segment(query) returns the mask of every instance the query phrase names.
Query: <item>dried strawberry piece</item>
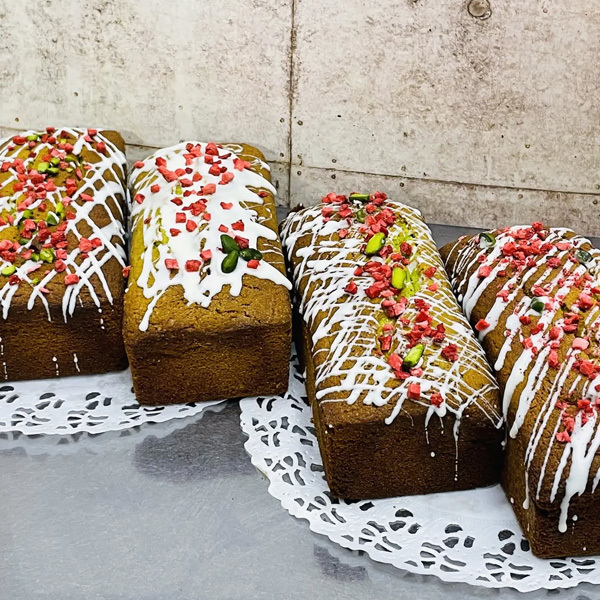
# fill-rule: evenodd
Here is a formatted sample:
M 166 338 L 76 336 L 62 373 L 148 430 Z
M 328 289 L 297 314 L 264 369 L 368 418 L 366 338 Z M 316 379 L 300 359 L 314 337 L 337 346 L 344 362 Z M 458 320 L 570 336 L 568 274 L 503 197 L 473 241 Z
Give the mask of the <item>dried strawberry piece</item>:
M 491 273 L 492 271 L 492 267 L 488 265 L 482 265 L 478 270 L 478 275 L 480 278 L 484 278 L 488 277 Z
M 247 263 L 248 268 L 255 269 L 259 267 L 260 261 L 256 259 L 252 259 L 247 262 Z
M 572 344 L 572 348 L 576 350 L 586 350 L 589 346 L 589 342 L 587 339 L 578 337 L 573 340 Z
M 249 240 L 240 236 L 235 235 L 234 239 L 238 245 L 241 249 L 245 249 L 249 247 Z
M 234 167 L 236 170 L 243 171 L 244 169 L 248 169 L 251 167 L 251 163 L 247 161 L 237 158 L 235 158 L 233 162 L 234 162 Z
M 537 324 L 530 328 L 532 329 L 530 330 L 532 335 L 535 335 L 539 333 L 543 330 L 544 326 L 543 323 L 538 322 Z
M 549 353 L 548 358 L 548 362 L 549 366 L 554 368 L 558 368 L 559 364 L 560 364 L 557 351 L 553 349 Z
M 546 261 L 547 265 L 552 268 L 557 268 L 561 266 L 561 260 L 557 257 L 548 257 Z
M 561 335 L 561 329 L 557 326 L 555 326 L 550 329 L 549 334 L 550 339 L 555 340 L 559 339 Z
M 585 293 L 581 293 L 579 296 L 577 303 L 580 309 L 583 310 L 587 310 L 592 307 L 593 307 L 595 303 L 593 299 L 589 295 Z
M 202 194 L 205 195 L 211 195 L 215 193 L 216 191 L 216 185 L 212 183 L 211 183 L 204 185 L 202 189 Z
M 562 443 L 570 443 L 571 439 L 569 433 L 565 431 L 561 431 L 556 433 L 556 440 Z
M 392 337 L 393 336 L 388 335 L 387 336 L 383 336 L 379 337 L 380 346 L 382 351 L 385 352 L 389 351 L 391 347 Z
M 436 407 L 439 407 L 443 404 L 444 400 L 441 394 L 436 392 L 437 393 L 432 394 L 430 398 L 430 401 L 432 405 Z
M 451 362 L 456 362 L 458 359 L 458 346 L 451 343 L 442 349 L 441 353 L 442 357 Z
M 205 154 L 207 155 L 216 156 L 219 154 L 218 149 L 215 143 L 213 142 L 209 142 L 206 146 L 205 150 Z
M 232 223 L 231 227 L 233 230 L 240 231 L 244 231 L 245 227 L 244 222 L 241 220 L 239 220 L 233 223 Z
M 483 319 L 480 319 L 475 325 L 475 329 L 480 332 L 488 328 L 490 325 L 488 322 Z
M 201 261 L 197 260 L 187 260 L 185 264 L 185 270 L 189 272 L 198 272 L 201 266 Z
M 212 251 L 208 249 L 207 250 L 203 250 L 200 254 L 201 257 L 203 261 L 207 262 L 211 260 L 212 256 Z
M 175 259 L 165 259 L 165 265 L 167 269 L 171 270 L 175 270 L 179 269 L 178 261 Z
M 197 228 L 197 224 L 192 220 L 187 220 L 186 225 L 186 229 L 188 232 L 192 232 Z
M 428 278 L 432 278 L 435 274 L 437 272 L 437 268 L 433 266 L 429 267 L 423 271 L 423 275 Z
M 408 387 L 408 392 L 407 394 L 409 399 L 417 400 L 420 398 L 421 392 L 421 388 L 419 383 L 413 382 L 415 383 L 410 383 Z
M 122 271 L 123 277 L 127 278 L 128 277 L 131 270 L 131 266 L 125 266 Z
M 65 275 L 64 282 L 66 286 L 73 285 L 77 284 L 79 281 L 79 275 L 73 273 L 72 273 Z
M 393 370 L 396 371 L 401 371 L 402 369 L 402 360 L 398 354 L 394 353 L 393 353 L 388 356 L 388 363 Z
M 350 281 L 346 286 L 344 289 L 347 293 L 352 294 L 356 294 L 358 289 L 357 285 L 354 281 Z

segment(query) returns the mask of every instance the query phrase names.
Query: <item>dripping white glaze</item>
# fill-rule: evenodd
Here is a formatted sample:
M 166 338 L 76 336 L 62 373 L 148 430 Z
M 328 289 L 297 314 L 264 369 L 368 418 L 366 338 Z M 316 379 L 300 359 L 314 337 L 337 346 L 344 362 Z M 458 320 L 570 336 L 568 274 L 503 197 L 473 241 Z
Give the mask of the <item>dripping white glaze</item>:
M 244 275 L 272 281 L 289 289 L 291 285 L 285 276 L 266 259 L 261 260 L 257 268 L 252 269 L 246 261 L 239 259 L 236 268 L 230 273 L 223 272 L 221 264 L 226 255 L 221 249 L 221 233 L 246 238 L 251 248 L 256 248 L 259 239 L 277 240 L 277 233 L 264 224 L 253 207 L 264 203 L 258 193 L 249 188 L 267 190 L 275 195 L 275 189 L 269 181 L 248 167 L 267 168 L 266 164 L 258 159 L 241 170 L 235 168 L 242 148 L 234 145 L 218 146 L 221 171 L 217 176 L 208 172 L 212 165 L 205 162 L 207 144 L 198 142 L 185 142 L 154 153 L 134 169 L 130 178 L 135 198 L 143 197 L 142 203 L 132 202 L 132 231 L 142 219 L 144 248 L 140 257 L 142 269 L 136 282 L 150 302 L 139 325 L 140 330 L 147 330 L 153 310 L 162 295 L 172 286 L 182 286 L 185 299 L 190 304 L 195 303 L 207 308 L 214 297 L 228 285 L 231 296 L 237 296 L 241 293 Z M 156 161 L 163 159 L 169 172 L 187 168 L 189 172 L 170 182 L 163 177 L 157 167 Z M 195 201 L 205 202 L 206 208 L 196 215 L 184 209 Z M 201 261 L 200 269 L 196 271 L 185 270 L 187 261 Z M 200 149 L 197 156 L 186 159 L 190 145 Z M 200 193 L 207 184 L 215 184 L 215 193 Z M 167 268 L 165 260 L 177 260 L 178 269 Z M 221 182 L 224 172 L 234 176 L 226 185 Z M 210 251 L 213 258 L 203 259 L 200 251 Z M 244 230 L 235 230 L 231 225 L 242 222 Z M 193 232 L 186 229 L 190 220 L 194 226 Z M 179 205 L 172 202 L 173 197 L 180 199 Z M 187 180 L 185 187 L 181 187 L 181 180 Z M 183 213 L 186 222 L 178 221 Z M 172 230 L 180 230 L 178 234 L 172 235 Z
M 539 395 L 542 385 L 550 378 L 552 385 L 537 409 L 524 456 L 526 496 L 523 508 L 530 508 L 530 486 L 534 487 L 536 499 L 540 499 L 544 479 L 550 477 L 550 502 L 556 502 L 563 487 L 558 524 L 559 531 L 566 532 L 570 502 L 590 488 L 594 492 L 600 480 L 600 469 L 593 471 L 593 462 L 600 446 L 600 432 L 597 403 L 583 423 L 581 411 L 575 417 L 575 426 L 567 443 L 558 442 L 557 435 L 561 428 L 561 419 L 556 419 L 559 402 L 569 398 L 581 386 L 581 397 L 595 403 L 600 396 L 596 388 L 600 382 L 600 375 L 584 380 L 579 374 L 567 385 L 576 361 L 581 358 L 579 349 L 569 348 L 564 360 L 553 371 L 548 363 L 550 327 L 557 327 L 562 331 L 566 316 L 559 314 L 561 304 L 576 281 L 587 273 L 590 277 L 581 291 L 587 293 L 600 285 L 600 251 L 588 248 L 592 260 L 584 265 L 572 260 L 572 251 L 590 241 L 563 228 L 550 229 L 545 242 L 571 245 L 563 249 L 556 247 L 536 258 L 533 266 L 518 270 L 503 282 L 502 291 L 507 291 L 507 302 L 498 297 L 483 318 L 490 325 L 479 335 L 483 338 L 494 331 L 505 334 L 504 342 L 494 358 L 496 371 L 501 371 L 514 339 L 522 342 L 526 337 L 520 317 L 535 314 L 527 297 L 522 298 L 511 315 L 508 307 L 524 287 L 538 285 L 548 292 L 541 299 L 547 304 L 538 321 L 542 326 L 541 331 L 529 337 L 532 347 L 524 346 L 511 371 L 503 390 L 503 406 L 510 439 L 519 436 L 534 399 Z M 479 247 L 477 236 L 457 250 L 458 244 L 448 254 L 456 259 L 449 275 L 465 312 L 471 315 L 479 299 L 502 267 L 498 264 L 504 243 L 514 240 L 514 234 L 528 226 L 516 226 L 496 233 L 496 244 L 491 251 Z M 597 302 L 585 315 L 583 333 L 577 334 L 596 342 L 600 320 L 600 309 Z M 560 260 L 562 269 L 553 277 L 551 267 L 541 268 L 549 256 Z M 553 452 L 559 459 L 555 473 L 546 472 Z M 535 460 L 540 467 L 537 482 L 531 481 L 530 472 Z M 483 265 L 491 267 L 492 271 L 488 277 L 479 277 L 478 270 Z M 510 407 L 514 407 L 512 422 L 508 422 Z M 575 305 L 570 307 L 571 312 L 580 313 Z
M 311 335 L 315 370 L 316 397 L 322 402 L 345 402 L 352 404 L 358 401 L 375 406 L 392 405 L 392 410 L 385 423 L 392 423 L 407 402 L 422 405 L 426 410 L 426 438 L 428 421 L 436 414 L 442 424 L 451 414 L 457 457 L 460 422 L 467 407 L 474 405 L 499 429 L 502 424 L 501 414 L 489 399 L 495 397 L 497 385 L 468 323 L 458 308 L 430 232 L 417 211 L 400 203 L 387 200 L 385 207 L 391 208 L 397 217 L 396 224 L 389 226 L 389 240 L 402 233 L 401 220 L 405 220 L 414 235 L 410 241 L 414 248 L 410 268 L 418 264 L 437 268 L 435 280 L 440 286 L 435 293 L 424 289 L 411 298 L 403 315 L 411 319 L 419 312 L 414 303 L 419 298 L 431 306 L 429 312 L 435 324 L 443 319 L 446 330 L 446 342 L 457 344 L 459 351 L 458 361 L 451 363 L 440 357 L 441 348 L 428 343 L 423 357 L 422 376 L 413 375 L 402 381 L 396 379 L 384 356 L 375 352 L 381 307 L 371 302 L 364 290 L 373 282 L 369 277 L 355 277 L 354 269 L 366 260 L 360 249 L 364 241 L 356 224 L 348 226 L 345 220 L 324 220 L 320 205 L 291 214 L 283 224 L 282 233 L 284 248 L 293 267 L 293 279 L 297 290 L 304 290 L 299 299 L 299 310 Z M 484 378 L 481 387 L 471 388 L 463 377 L 468 370 L 476 370 Z M 419 383 L 421 392 L 418 400 L 408 398 L 408 386 L 414 382 Z M 406 343 L 400 326 L 392 333 L 400 347 Z M 358 293 L 350 296 L 344 289 L 353 280 L 358 286 Z M 445 400 L 439 407 L 430 402 L 433 393 L 440 393 Z M 344 227 L 349 234 L 343 239 L 330 237 Z M 368 258 L 381 261 L 379 257 Z

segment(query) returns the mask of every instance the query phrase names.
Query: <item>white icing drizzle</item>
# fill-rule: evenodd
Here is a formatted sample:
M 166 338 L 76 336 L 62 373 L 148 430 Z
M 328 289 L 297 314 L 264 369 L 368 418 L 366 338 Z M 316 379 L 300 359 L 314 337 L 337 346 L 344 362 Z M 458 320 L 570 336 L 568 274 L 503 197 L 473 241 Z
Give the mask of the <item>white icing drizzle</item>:
M 592 296 L 591 290 L 600 287 L 600 252 L 592 248 L 588 240 L 566 229 L 550 229 L 544 242 L 553 244 L 553 249 L 534 257 L 531 265 L 514 270 L 511 276 L 501 280 L 507 302 L 498 296 L 486 314 L 476 316 L 490 324 L 479 334 L 482 339 L 493 331 L 505 336 L 502 346 L 494 349 L 491 358 L 497 371 L 502 370 L 514 340 L 522 342 L 529 337 L 530 347 L 524 345 L 503 386 L 503 408 L 511 440 L 525 434 L 520 433 L 530 410 L 536 411 L 527 442 L 524 459 L 526 496 L 523 506 L 529 509 L 531 488 L 536 490 L 536 499 L 540 500 L 543 481 L 550 477 L 550 502 L 556 502 L 561 494 L 558 528 L 562 533 L 566 531 L 570 503 L 574 497 L 589 490 L 592 494 L 600 481 L 600 468 L 593 469 L 600 445 L 600 431 L 598 413 L 600 374 L 586 378 L 573 370 L 577 360 L 597 358 L 597 337 L 600 324 L 600 308 L 597 302 L 583 314 L 575 303 L 565 311 L 562 305 L 569 292 L 587 276 L 580 291 Z M 516 226 L 494 233 L 497 241 L 492 249 L 480 248 L 477 235 L 458 249 L 459 241 L 448 254 L 452 258 L 451 281 L 464 310 L 471 318 L 483 293 L 492 282 L 498 282 L 497 273 L 507 266 L 501 262 L 503 244 L 513 241 L 517 232 L 529 227 Z M 580 321 L 577 336 L 589 340 L 590 348 L 580 357 L 580 349 L 569 347 L 563 360 L 553 368 L 548 364 L 551 350 L 549 332 L 551 328 L 558 328 L 562 339 L 565 320 L 569 313 L 579 314 Z M 575 416 L 573 429 L 567 441 L 559 441 L 556 436 L 563 430 L 559 403 L 579 398 L 592 402 L 584 423 L 581 409 Z M 546 305 L 541 315 L 530 309 L 531 302 L 526 295 L 513 307 L 512 302 L 526 289 L 531 290 L 535 285 L 547 293 L 542 298 Z M 540 331 L 527 337 L 520 317 L 539 316 Z M 592 259 L 583 265 L 573 259 L 573 251 L 585 245 Z M 549 256 L 560 260 L 561 268 L 556 274 L 551 265 L 544 265 Z M 491 268 L 490 276 L 482 277 L 478 270 L 483 265 Z M 553 454 L 558 463 L 555 472 L 547 472 Z M 535 471 L 538 481 L 530 481 L 533 462 L 542 467 Z M 551 383 L 549 392 L 542 392 L 542 385 Z
M 77 372 L 80 372 L 79 361 L 76 353 L 73 353 L 73 359 Z
M 172 286 L 181 285 L 186 301 L 208 307 L 215 296 L 227 286 L 232 297 L 241 294 L 244 276 L 252 276 L 291 288 L 291 284 L 281 272 L 267 260 L 261 260 L 256 269 L 240 258 L 233 272 L 224 273 L 221 264 L 226 255 L 221 248 L 220 236 L 225 232 L 232 237 L 238 235 L 248 240 L 250 248 L 256 248 L 259 238 L 272 241 L 277 240 L 277 233 L 264 224 L 254 207 L 264 204 L 262 197 L 250 188 L 267 190 L 275 194 L 274 186 L 260 174 L 249 168 L 268 168 L 265 163 L 256 158 L 242 170 L 236 169 L 242 147 L 235 145 L 218 146 L 219 155 L 213 158 L 221 168 L 221 173 L 214 175 L 208 172 L 213 165 L 205 162 L 207 144 L 199 142 L 184 142 L 169 148 L 158 151 L 133 170 L 130 179 L 134 192 L 134 199 L 143 197 L 143 201 L 132 203 L 132 231 L 142 219 L 144 248 L 140 257 L 143 269 L 136 282 L 149 302 L 144 316 L 139 325 L 140 330 L 147 330 L 153 310 L 162 295 Z M 180 169 L 188 171 L 169 183 L 162 175 L 156 164 L 162 158 L 169 173 Z M 197 201 L 204 203 L 206 207 L 195 215 L 185 208 Z M 201 261 L 197 271 L 186 270 L 187 261 Z M 178 269 L 167 268 L 165 260 L 177 260 Z M 201 193 L 207 184 L 216 186 L 214 193 Z M 199 150 L 198 156 L 188 157 L 190 145 Z M 222 178 L 225 172 L 234 177 L 223 185 Z M 207 260 L 200 255 L 208 250 L 213 257 Z M 276 252 L 267 252 L 265 258 L 276 258 Z M 234 229 L 232 225 L 242 222 L 243 230 Z M 186 229 L 189 222 L 193 223 L 193 231 Z M 180 206 L 172 202 L 173 198 L 180 199 Z M 172 235 L 174 229 L 181 233 Z
M 79 279 L 76 284 L 65 286 L 62 299 L 62 309 L 65 322 L 73 314 L 77 300 L 82 289 L 86 288 L 95 304 L 100 305 L 100 300 L 90 277 L 96 275 L 109 302 L 113 302 L 112 294 L 103 271 L 103 266 L 114 257 L 124 267 L 126 258 L 124 246 L 125 234 L 121 207 L 115 196 L 127 197 L 127 191 L 120 179 L 125 174 L 126 157 L 101 131 L 93 136 L 93 143 L 85 139 L 88 130 L 64 127 L 56 129 L 57 136 L 61 132 L 74 137 L 72 154 L 78 156 L 84 148 L 93 152 L 99 157 L 98 162 L 85 164 L 85 175 L 77 190 L 69 196 L 74 200 L 70 205 L 75 211 L 75 218 L 67 221 L 66 234 L 74 234 L 79 241 L 83 237 L 76 226 L 84 222 L 92 231 L 90 238 L 100 238 L 102 245 L 87 252 L 88 256 L 82 259 L 79 247 L 67 249 L 67 255 L 64 259 L 66 272 L 78 275 Z M 51 318 L 46 286 L 58 274 L 51 265 L 29 259 L 18 266 L 15 273 L 31 289 L 27 307 L 31 311 L 37 299 L 44 305 L 50 322 Z M 8 318 L 12 297 L 25 284 L 11 285 L 6 281 L 0 289 L 0 307 L 4 320 Z M 0 194 L 0 211 L 14 212 L 17 224 L 24 214 L 15 211 L 15 205 L 24 193 L 19 191 L 9 195 Z M 67 196 L 66 187 L 62 185 L 47 193 L 45 198 L 36 200 L 27 207 L 31 210 L 38 208 L 42 203 L 55 204 Z M 0 141 L 0 164 L 13 161 L 24 147 L 20 145 L 11 150 L 13 137 Z M 55 148 L 54 144 L 38 142 L 34 149 L 34 155 L 23 159 L 26 168 L 32 165 L 34 161 Z M 101 227 L 90 218 L 90 212 L 99 205 L 104 206 L 109 219 L 108 225 Z M 11 168 L 7 172 L 11 175 L 2 182 L 0 192 L 6 187 L 18 181 L 17 171 Z M 96 151 L 94 147 L 98 142 L 104 142 L 106 149 L 106 155 Z M 107 202 L 112 197 L 118 214 L 114 215 Z M 84 201 L 81 197 L 82 192 L 93 197 L 93 201 Z M 0 270 L 12 264 L 6 261 L 0 260 Z M 112 173 L 114 181 L 106 180 L 106 172 Z M 23 133 L 23 137 L 41 132 L 28 131 Z M 0 226 L 0 232 L 11 225 Z M 36 276 L 40 278 L 37 283 L 33 281 Z M 30 247 L 30 242 L 23 246 Z
M 321 402 L 345 402 L 352 404 L 358 401 L 375 406 L 393 405 L 386 423 L 391 424 L 408 402 L 422 406 L 427 411 L 425 436 L 428 440 L 427 423 L 436 414 L 443 428 L 444 419 L 452 414 L 458 466 L 458 439 L 461 417 L 470 406 L 475 406 L 499 429 L 503 421 L 495 402 L 497 385 L 470 327 L 457 305 L 430 232 L 417 211 L 398 202 L 387 200 L 384 206 L 396 214 L 396 223 L 389 227 L 388 240 L 403 234 L 402 221 L 406 222 L 414 236 L 410 240 L 413 250 L 409 270 L 418 265 L 438 269 L 433 281 L 440 285 L 435 292 L 423 289 L 410 299 L 403 316 L 413 320 L 419 311 L 415 303 L 419 299 L 427 302 L 434 323 L 444 322 L 447 337 L 442 345 L 428 343 L 419 366 L 423 372 L 419 375 L 412 374 L 405 380 L 397 380 L 384 355 L 376 352 L 379 322 L 384 310 L 369 299 L 365 291 L 374 281 L 368 276 L 356 278 L 354 270 L 368 260 L 384 262 L 379 256 L 366 259 L 361 250 L 364 240 L 355 221 L 351 226 L 344 220 L 324 219 L 321 205 L 290 214 L 282 226 L 283 244 L 293 271 L 293 280 L 299 293 L 299 309 L 311 335 L 315 370 L 316 397 Z M 441 357 L 441 348 L 449 342 L 458 346 L 458 360 L 450 362 Z M 467 371 L 477 371 L 482 379 L 481 386 L 473 388 L 463 378 Z M 407 341 L 399 324 L 393 333 L 395 343 L 401 349 L 406 347 Z M 409 399 L 408 389 L 411 382 L 420 384 L 420 398 Z M 350 295 L 344 289 L 352 281 L 358 285 L 358 293 Z M 431 403 L 431 396 L 440 393 L 444 401 L 439 407 Z M 341 229 L 348 229 L 348 237 L 332 239 Z

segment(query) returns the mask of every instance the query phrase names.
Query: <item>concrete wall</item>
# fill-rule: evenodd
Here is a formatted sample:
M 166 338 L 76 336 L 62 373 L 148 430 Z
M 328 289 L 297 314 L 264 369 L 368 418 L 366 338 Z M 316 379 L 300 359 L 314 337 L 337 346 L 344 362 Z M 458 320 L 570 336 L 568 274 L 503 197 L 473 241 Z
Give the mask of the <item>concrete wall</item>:
M 185 138 L 250 141 L 262 149 L 273 164 L 282 203 L 315 202 L 327 191 L 380 188 L 421 208 L 431 222 L 488 226 L 541 219 L 551 224 L 570 225 L 587 234 L 600 234 L 600 135 L 600 8 L 594 0 L 573 2 L 490 0 L 345 0 L 231 0 L 221 3 L 193 0 L 0 0 L 0 127 L 3 131 L 65 123 L 118 128 L 125 135 L 133 158 Z

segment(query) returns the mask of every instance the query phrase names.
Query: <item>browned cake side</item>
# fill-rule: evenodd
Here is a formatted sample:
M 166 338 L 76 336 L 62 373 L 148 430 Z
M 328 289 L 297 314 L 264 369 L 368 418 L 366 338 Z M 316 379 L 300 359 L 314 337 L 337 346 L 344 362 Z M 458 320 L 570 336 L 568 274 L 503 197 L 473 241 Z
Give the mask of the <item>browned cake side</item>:
M 502 433 L 497 387 L 482 352 L 455 301 L 430 234 L 418 212 L 378 193 L 365 197 L 328 195 L 321 205 L 291 214 L 283 225 L 283 239 L 293 277 L 298 307 L 303 319 L 303 354 L 307 370 L 307 391 L 313 410 L 315 427 L 328 484 L 334 496 L 357 499 L 457 490 L 492 484 L 499 480 Z M 385 241 L 377 253 L 365 257 L 373 230 L 385 233 Z M 412 367 L 408 362 L 411 349 L 418 350 L 421 343 L 424 351 Z M 400 283 L 393 268 L 405 270 L 405 281 Z M 391 278 L 399 287 L 392 287 Z
M 441 252 L 458 298 L 475 328 L 481 331 L 480 337 L 503 392 L 508 435 L 503 473 L 503 486 L 534 553 L 542 557 L 600 554 L 600 500 L 595 492 L 600 470 L 600 432 L 598 420 L 600 382 L 598 360 L 600 257 L 587 240 L 565 229 L 546 229 L 537 223 L 532 227 L 514 227 L 460 240 L 443 248 Z
M 138 402 L 145 404 L 179 403 L 284 392 L 287 387 L 291 339 L 291 307 L 280 242 L 278 237 L 275 206 L 269 171 L 260 152 L 251 146 L 231 144 L 218 145 L 193 142 L 163 150 L 137 165 L 131 177 L 134 201 L 129 286 L 125 300 L 124 336 Z M 263 254 L 261 258 L 246 260 L 240 254 L 232 271 L 225 274 L 223 262 L 227 258 L 220 235 L 225 235 Z
M 2 314 L 0 321 L 0 377 L 6 380 L 21 380 L 106 372 L 125 368 L 127 363 L 121 334 L 125 255 L 124 243 L 125 169 L 124 142 L 117 132 L 65 128 L 56 130 L 49 128 L 43 132 L 28 132 L 0 142 L 0 303 Z

